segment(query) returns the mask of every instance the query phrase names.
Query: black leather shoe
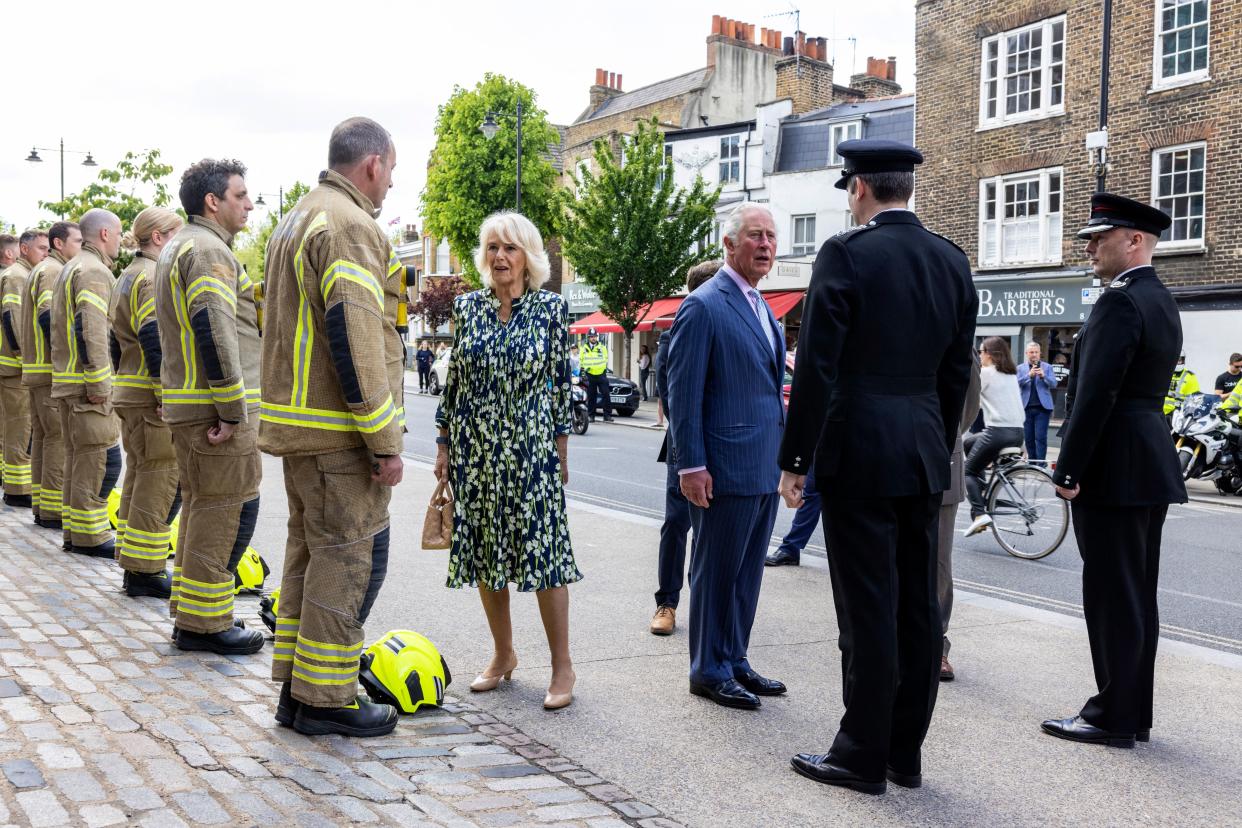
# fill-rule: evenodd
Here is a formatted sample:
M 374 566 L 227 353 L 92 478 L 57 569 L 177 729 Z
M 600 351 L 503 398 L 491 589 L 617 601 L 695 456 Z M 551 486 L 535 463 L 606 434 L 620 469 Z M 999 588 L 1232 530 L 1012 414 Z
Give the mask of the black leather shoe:
M 1136 741 L 1145 743 L 1150 741 L 1150 729 L 1137 730 L 1135 737 Z
M 690 683 L 690 694 L 706 698 L 722 706 L 739 709 L 752 710 L 758 709 L 761 705 L 760 700 L 735 680 L 730 679 L 716 684 L 698 684 L 694 682 Z
M 849 770 L 833 763 L 831 754 L 810 754 L 800 753 L 791 759 L 791 765 L 795 771 L 804 776 L 820 783 L 842 787 L 868 794 L 877 795 L 885 793 L 887 789 L 887 783 L 884 779 L 876 780 L 866 780 Z
M 1136 734 L 1110 732 L 1094 726 L 1083 720 L 1081 716 L 1075 716 L 1071 718 L 1046 720 L 1040 726 L 1044 732 L 1059 738 L 1077 742 L 1100 744 L 1120 748 L 1134 748 Z
M 609 416 L 603 418 L 604 422 L 609 423 L 610 423 L 614 422 L 614 418 Z
M 126 595 L 130 597 L 153 597 L 168 599 L 171 593 L 171 580 L 166 572 L 154 573 L 133 573 L 126 571 L 123 577 L 123 585 Z
M 800 555 L 785 549 L 783 547 L 765 557 L 765 566 L 800 566 Z
M 32 504 L 32 497 L 28 494 L 23 495 L 19 494 L 11 494 L 5 493 L 3 496 L 3 503 L 17 508 L 31 508 Z
M 109 558 L 115 558 L 115 546 L 113 540 L 109 540 L 94 546 L 85 546 L 71 545 L 70 552 L 94 557 Z
M 897 785 L 906 788 L 920 788 L 922 784 L 922 780 L 921 773 L 903 773 L 895 769 L 891 766 L 886 766 L 886 776 L 888 780 Z
M 752 670 L 746 673 L 735 676 L 737 682 L 744 688 L 757 696 L 775 696 L 782 695 L 787 692 L 787 688 L 782 682 L 766 678 Z
M 282 685 L 275 713 L 275 719 L 278 724 L 287 727 L 292 727 L 298 712 L 302 706 L 300 702 L 291 696 L 291 683 L 285 681 Z
M 223 655 L 236 655 L 253 654 L 262 649 L 264 638 L 261 632 L 233 626 L 223 631 L 214 633 L 198 633 L 180 629 L 175 631 L 175 644 L 180 650 L 195 651 L 208 651 Z
M 300 704 L 293 723 L 294 730 L 307 735 L 338 734 L 357 737 L 383 736 L 391 732 L 396 726 L 398 717 L 397 710 L 391 705 L 375 703 L 360 697 L 349 705 L 341 708 L 326 708 L 314 707 L 308 704 Z

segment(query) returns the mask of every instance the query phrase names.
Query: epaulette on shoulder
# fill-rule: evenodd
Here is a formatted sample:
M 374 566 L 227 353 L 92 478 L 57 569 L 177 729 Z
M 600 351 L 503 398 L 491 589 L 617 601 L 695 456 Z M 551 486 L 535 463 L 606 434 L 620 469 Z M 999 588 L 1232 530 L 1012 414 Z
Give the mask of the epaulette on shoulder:
M 965 255 L 965 251 L 952 239 L 937 232 L 926 228 L 924 228 L 929 233 L 938 237 L 947 242 L 960 251 Z
M 871 229 L 878 225 L 874 223 L 854 226 L 842 230 L 832 236 L 831 239 L 844 242 L 866 230 Z

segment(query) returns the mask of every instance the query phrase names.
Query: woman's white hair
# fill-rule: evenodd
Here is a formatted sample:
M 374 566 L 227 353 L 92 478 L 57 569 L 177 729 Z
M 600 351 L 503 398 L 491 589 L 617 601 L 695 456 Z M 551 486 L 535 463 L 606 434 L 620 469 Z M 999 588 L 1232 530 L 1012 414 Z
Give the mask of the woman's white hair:
M 726 236 L 736 244 L 739 240 L 738 236 L 743 226 L 745 214 L 751 211 L 760 211 L 765 213 L 772 219 L 772 213 L 767 205 L 756 202 L 747 201 L 739 204 L 730 211 L 722 227 L 722 236 Z
M 550 265 L 540 233 L 530 220 L 518 212 L 506 210 L 490 214 L 480 227 L 479 244 L 474 255 L 474 262 L 485 286 L 492 288 L 490 258 L 487 254 L 487 244 L 493 237 L 504 243 L 515 244 L 524 251 L 526 263 L 526 285 L 528 290 L 538 290 L 550 277 Z

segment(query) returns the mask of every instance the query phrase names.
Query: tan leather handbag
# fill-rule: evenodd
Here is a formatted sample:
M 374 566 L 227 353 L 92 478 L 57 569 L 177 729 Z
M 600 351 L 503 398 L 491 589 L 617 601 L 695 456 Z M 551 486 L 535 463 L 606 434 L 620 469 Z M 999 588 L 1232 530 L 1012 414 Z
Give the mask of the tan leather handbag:
M 454 505 L 454 500 L 451 488 L 447 480 L 438 483 L 427 509 L 422 534 L 422 548 L 432 550 L 447 549 L 451 548 Z

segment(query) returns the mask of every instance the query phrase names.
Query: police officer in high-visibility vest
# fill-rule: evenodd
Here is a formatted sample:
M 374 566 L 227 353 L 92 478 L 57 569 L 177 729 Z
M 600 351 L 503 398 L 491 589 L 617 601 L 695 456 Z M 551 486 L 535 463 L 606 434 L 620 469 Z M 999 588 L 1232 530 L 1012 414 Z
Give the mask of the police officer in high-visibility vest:
M 58 401 L 52 397 L 51 308 L 54 284 L 66 263 L 79 255 L 83 240 L 78 224 L 62 221 L 53 224 L 48 230 L 49 254 L 30 274 L 22 297 L 20 338 L 22 365 L 22 383 L 28 391 L 31 422 L 31 491 L 35 525 L 62 532 L 62 485 L 64 466 L 64 445 Z
M 268 246 L 265 288 L 269 297 L 262 350 L 263 389 L 260 434 L 261 450 L 281 457 L 290 514 L 271 677 L 282 684 L 275 720 L 304 734 L 335 733 L 359 737 L 386 735 L 397 725 L 397 709 L 359 697 L 358 682 L 365 623 L 388 570 L 390 492 L 403 475 L 403 344 L 396 327 L 403 269 L 374 219 L 391 184 L 396 155 L 390 134 L 374 120 L 357 117 L 338 124 L 329 140 L 328 165 L 317 185 L 278 225 Z
M 0 406 L 3 416 L 3 501 L 7 506 L 32 507 L 32 483 L 29 452 L 31 435 L 29 398 L 21 380 L 22 368 L 20 335 L 22 297 L 30 272 L 46 257 L 49 244 L 46 231 L 31 229 L 20 234 L 20 258 L 0 274 L 0 378 Z
M 587 377 L 588 387 L 590 419 L 594 422 L 596 407 L 602 407 L 605 422 L 613 422 L 609 382 L 607 376 L 608 348 L 600 342 L 597 330 L 591 327 L 588 332 L 588 343 L 580 349 L 580 370 Z
M 1195 373 L 1185 366 L 1186 355 L 1183 350 L 1179 356 L 1177 364 L 1170 381 L 1169 389 L 1164 401 L 1163 414 L 1169 418 L 1187 396 L 1200 392 L 1200 385 Z
M 183 499 L 169 604 L 176 646 L 183 650 L 204 650 L 226 655 L 255 653 L 263 647 L 263 634 L 233 625 L 235 570 L 253 535 L 258 513 L 261 460 L 257 445 L 260 338 L 252 283 L 230 248 L 235 235 L 243 229 L 253 204 L 246 191 L 244 164 L 233 160 L 204 159 L 188 168 L 182 177 L 178 195 L 190 222 L 162 249 L 155 271 L 155 306 L 161 346 L 161 377 L 164 418 L 171 428 Z

